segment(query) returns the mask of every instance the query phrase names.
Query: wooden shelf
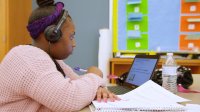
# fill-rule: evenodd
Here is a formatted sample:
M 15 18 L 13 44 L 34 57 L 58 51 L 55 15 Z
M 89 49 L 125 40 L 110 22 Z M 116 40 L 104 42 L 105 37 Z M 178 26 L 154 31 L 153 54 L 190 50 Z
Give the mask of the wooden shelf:
M 116 58 L 111 58 L 113 59 L 110 59 L 110 74 L 113 74 L 118 76 L 128 71 L 129 71 L 130 68 L 133 60 L 133 59 Z M 200 74 L 200 60 L 198 59 L 177 59 L 176 61 L 178 65 L 179 65 L 191 68 L 192 72 L 192 74 Z M 165 60 L 164 59 L 160 59 L 158 64 L 157 68 L 161 68 L 162 64 Z

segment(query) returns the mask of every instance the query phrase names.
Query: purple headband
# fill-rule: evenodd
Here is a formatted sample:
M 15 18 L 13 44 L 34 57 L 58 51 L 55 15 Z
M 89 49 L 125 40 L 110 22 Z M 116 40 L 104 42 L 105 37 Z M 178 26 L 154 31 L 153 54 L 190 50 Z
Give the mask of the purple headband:
M 60 15 L 63 9 L 64 5 L 64 3 L 60 2 L 58 2 L 54 5 L 56 5 L 56 9 L 55 12 L 48 16 L 44 17 L 29 24 L 28 24 L 27 28 L 32 38 L 35 39 L 40 35 L 40 33 L 44 31 L 46 27 L 47 27 L 56 22 L 56 21 Z

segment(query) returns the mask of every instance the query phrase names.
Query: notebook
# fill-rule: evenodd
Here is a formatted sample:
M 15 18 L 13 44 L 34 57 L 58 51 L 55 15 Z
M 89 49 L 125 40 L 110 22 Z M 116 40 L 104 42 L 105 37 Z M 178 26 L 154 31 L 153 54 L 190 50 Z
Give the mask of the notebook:
M 151 80 L 150 80 L 146 82 L 139 87 L 127 93 L 122 95 L 118 95 L 118 96 L 121 100 L 113 102 L 110 102 L 108 99 L 108 102 L 104 102 L 92 101 L 92 103 L 90 106 L 91 111 L 94 112 L 184 112 L 186 111 L 185 106 L 178 104 L 181 102 L 185 102 L 190 101 L 190 100 L 183 98 L 172 93 L 162 87 Z
M 123 86 L 110 86 L 106 87 L 112 92 L 118 95 L 123 94 L 130 91 L 139 86 L 143 84 L 152 78 L 153 74 L 159 59 L 159 55 L 136 55 L 133 61 L 130 69 L 123 85 Z

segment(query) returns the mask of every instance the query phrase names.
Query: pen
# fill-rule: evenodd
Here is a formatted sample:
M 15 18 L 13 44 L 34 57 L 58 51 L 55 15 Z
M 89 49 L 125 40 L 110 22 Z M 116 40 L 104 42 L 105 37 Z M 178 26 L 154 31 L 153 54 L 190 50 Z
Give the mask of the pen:
M 79 67 L 74 67 L 74 70 L 85 73 L 86 72 L 88 71 L 85 69 L 83 69 Z

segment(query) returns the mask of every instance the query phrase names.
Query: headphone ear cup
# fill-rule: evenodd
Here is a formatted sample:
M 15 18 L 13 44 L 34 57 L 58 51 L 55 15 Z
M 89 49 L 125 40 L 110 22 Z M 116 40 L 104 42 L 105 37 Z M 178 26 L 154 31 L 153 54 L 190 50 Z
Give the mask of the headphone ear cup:
M 56 42 L 61 38 L 62 34 L 61 30 L 57 30 L 59 31 L 55 32 L 56 25 L 51 25 L 47 27 L 44 32 L 45 34 L 45 36 L 46 40 L 52 43 L 55 43 Z

